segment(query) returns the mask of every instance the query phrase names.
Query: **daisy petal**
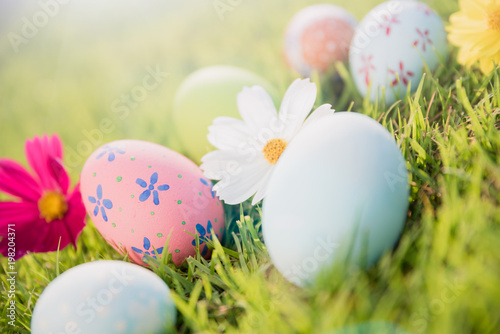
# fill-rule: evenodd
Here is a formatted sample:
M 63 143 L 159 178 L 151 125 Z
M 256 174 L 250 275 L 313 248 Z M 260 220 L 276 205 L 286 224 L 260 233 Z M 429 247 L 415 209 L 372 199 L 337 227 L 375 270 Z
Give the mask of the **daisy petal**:
M 286 124 L 283 131 L 280 136 L 288 141 L 297 133 L 313 106 L 316 98 L 317 90 L 316 85 L 308 79 L 300 80 L 302 79 L 296 79 L 290 86 L 284 96 L 279 113 L 279 119 Z
M 303 127 L 309 126 L 312 123 L 325 117 L 332 117 L 335 111 L 336 110 L 332 109 L 330 104 L 324 104 L 319 107 L 313 112 L 311 114 L 306 120 L 303 125 Z
M 482 20 L 484 17 L 484 11 L 480 4 L 476 3 L 475 1 L 467 0 L 459 0 L 460 8 L 462 8 L 462 10 L 469 18 L 477 20 Z
M 241 120 L 228 117 L 218 117 L 213 121 L 213 125 L 209 126 L 209 133 L 207 136 L 208 141 L 215 147 L 222 150 L 231 150 L 236 149 L 250 137 L 251 137 L 251 133 L 246 124 Z
M 238 152 L 234 151 L 227 151 L 217 150 L 208 153 L 201 158 L 202 164 L 200 167 L 204 172 L 204 176 L 210 179 L 215 180 L 222 180 L 223 178 L 227 178 L 232 175 L 240 173 L 242 164 L 243 166 L 247 161 Z M 202 179 L 200 180 L 203 182 L 205 181 Z
M 252 131 L 257 131 L 270 127 L 273 121 L 277 119 L 277 111 L 271 98 L 267 92 L 260 86 L 253 86 L 251 87 L 244 87 L 237 97 L 237 103 L 240 115 L 244 121 Z
M 500 53 L 499 55 L 489 58 L 484 58 L 480 59 L 480 68 L 483 72 L 484 73 L 490 73 L 495 67 L 494 65 L 498 66 L 499 64 L 500 66 Z
M 242 164 L 239 173 L 235 173 L 227 176 L 213 187 L 218 196 L 228 204 L 238 204 L 248 199 L 258 191 L 260 184 L 260 182 L 267 172 L 272 166 L 263 159 L 257 159 L 253 162 L 245 164 Z
M 38 182 L 27 172 L 25 168 L 13 160 L 5 159 L 0 159 L 0 190 L 12 195 L 36 203 L 41 196 L 42 190 Z
M 268 171 L 267 172 L 265 176 L 264 176 L 260 182 L 258 191 L 257 192 L 254 196 L 252 202 L 252 206 L 255 205 L 261 201 L 265 196 L 267 191 L 269 179 L 270 179 L 273 171 L 272 169 Z

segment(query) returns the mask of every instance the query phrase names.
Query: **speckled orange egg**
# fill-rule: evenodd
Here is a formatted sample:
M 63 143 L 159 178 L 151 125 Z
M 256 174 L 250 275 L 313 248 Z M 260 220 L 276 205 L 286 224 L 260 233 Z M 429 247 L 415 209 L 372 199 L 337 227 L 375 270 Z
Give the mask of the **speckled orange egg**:
M 324 72 L 336 61 L 347 61 L 349 52 L 349 46 L 352 39 L 357 21 L 349 12 L 342 8 L 334 5 L 325 4 L 309 6 L 295 15 L 288 26 L 285 37 L 285 54 L 288 64 L 305 77 L 309 76 L 313 70 Z

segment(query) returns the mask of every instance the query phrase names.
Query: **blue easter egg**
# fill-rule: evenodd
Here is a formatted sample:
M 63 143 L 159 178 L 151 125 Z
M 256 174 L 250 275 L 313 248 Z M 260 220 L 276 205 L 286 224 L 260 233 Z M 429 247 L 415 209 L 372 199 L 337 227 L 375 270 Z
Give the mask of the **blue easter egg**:
M 163 280 L 151 271 L 134 264 L 120 261 L 97 261 L 79 265 L 66 271 L 51 282 L 45 289 L 36 303 L 31 320 L 31 328 L 32 334 L 74 334 L 155 333 L 173 332 L 176 318 L 176 309 L 170 295 L 170 290 Z

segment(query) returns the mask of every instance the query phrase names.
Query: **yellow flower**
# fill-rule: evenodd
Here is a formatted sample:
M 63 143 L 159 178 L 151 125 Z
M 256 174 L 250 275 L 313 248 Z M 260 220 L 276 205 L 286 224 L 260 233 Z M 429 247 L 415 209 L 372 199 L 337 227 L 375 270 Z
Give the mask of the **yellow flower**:
M 500 65 L 500 0 L 459 0 L 460 11 L 450 16 L 451 25 L 448 27 L 449 35 L 448 37 L 451 43 L 459 47 L 458 62 L 469 67 L 479 61 L 479 65 L 482 72 L 486 74 L 490 73 L 494 68 L 493 61 L 496 65 Z

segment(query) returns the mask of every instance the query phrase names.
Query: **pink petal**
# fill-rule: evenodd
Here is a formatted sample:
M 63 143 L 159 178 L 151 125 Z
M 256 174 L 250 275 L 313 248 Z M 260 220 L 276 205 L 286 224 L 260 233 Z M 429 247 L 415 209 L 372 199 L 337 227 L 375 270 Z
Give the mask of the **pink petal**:
M 29 252 L 49 252 L 64 248 L 71 243 L 76 247 L 76 242 L 78 237 L 85 225 L 85 220 L 86 214 L 78 184 L 71 194 L 66 198 L 68 202 L 68 210 L 63 219 L 55 220 L 48 223 L 43 219 L 40 219 L 37 204 L 28 202 L 0 202 L 0 236 L 7 236 L 7 225 L 15 222 L 16 244 L 16 260 Z M 0 242 L 0 250 L 3 255 L 7 257 L 8 249 L 8 238 L 3 238 Z
M 42 190 L 38 182 L 27 172 L 25 168 L 13 160 L 5 159 L 0 159 L 0 190 L 12 195 L 28 201 L 37 202 L 41 196 Z
M 44 240 L 47 234 L 49 225 L 43 219 L 39 219 L 26 224 L 22 227 L 15 226 L 15 259 L 18 259 L 23 256 L 27 254 L 27 252 L 31 252 L 35 251 L 42 240 Z M 8 248 L 9 239 L 4 237 L 0 242 L 0 250 L 3 255 L 6 256 L 8 255 L 9 247 Z
M 32 202 L 0 202 L 0 236 L 6 235 L 7 227 L 8 224 L 15 224 L 16 226 L 21 228 L 27 224 L 39 219 L 39 211 L 36 203 Z
M 46 252 L 57 251 L 58 247 L 61 250 L 65 248 L 71 241 L 72 238 L 69 236 L 63 220 L 58 219 L 52 221 L 48 223 L 44 221 L 42 222 L 47 225 L 47 232 L 44 237 L 39 240 L 39 242 L 29 251 L 40 253 Z
M 86 214 L 85 208 L 82 201 L 78 185 L 69 197 L 67 197 L 68 205 L 68 210 L 63 219 L 53 221 L 49 223 L 50 230 L 42 242 L 37 247 L 34 251 L 41 252 L 56 251 L 60 241 L 60 249 L 64 248 L 71 243 L 76 247 L 77 238 L 85 226 L 86 222 L 85 220 Z
M 49 164 L 49 170 L 51 174 L 54 179 L 58 184 L 63 194 L 66 195 L 69 187 L 69 183 L 70 183 L 69 177 L 64 167 L 60 158 L 49 157 L 48 166 Z
M 29 163 L 32 168 L 36 173 L 43 188 L 49 190 L 57 190 L 57 182 L 53 178 L 49 170 L 48 159 L 51 155 L 53 148 L 49 143 L 48 139 L 45 135 L 41 140 L 39 137 L 35 137 L 32 141 L 28 140 L 26 141 L 25 148 L 26 156 Z
M 52 136 L 52 140 L 51 144 L 52 148 L 52 153 L 55 157 L 61 159 L 62 161 L 63 156 L 63 152 L 61 139 L 60 138 L 57 134 L 53 134 Z
M 68 198 L 68 211 L 64 218 L 67 227 L 70 233 L 74 237 L 72 242 L 76 249 L 76 241 L 80 233 L 86 224 L 86 211 L 81 195 L 79 188 L 79 184 L 77 184 L 74 189 L 72 193 Z

